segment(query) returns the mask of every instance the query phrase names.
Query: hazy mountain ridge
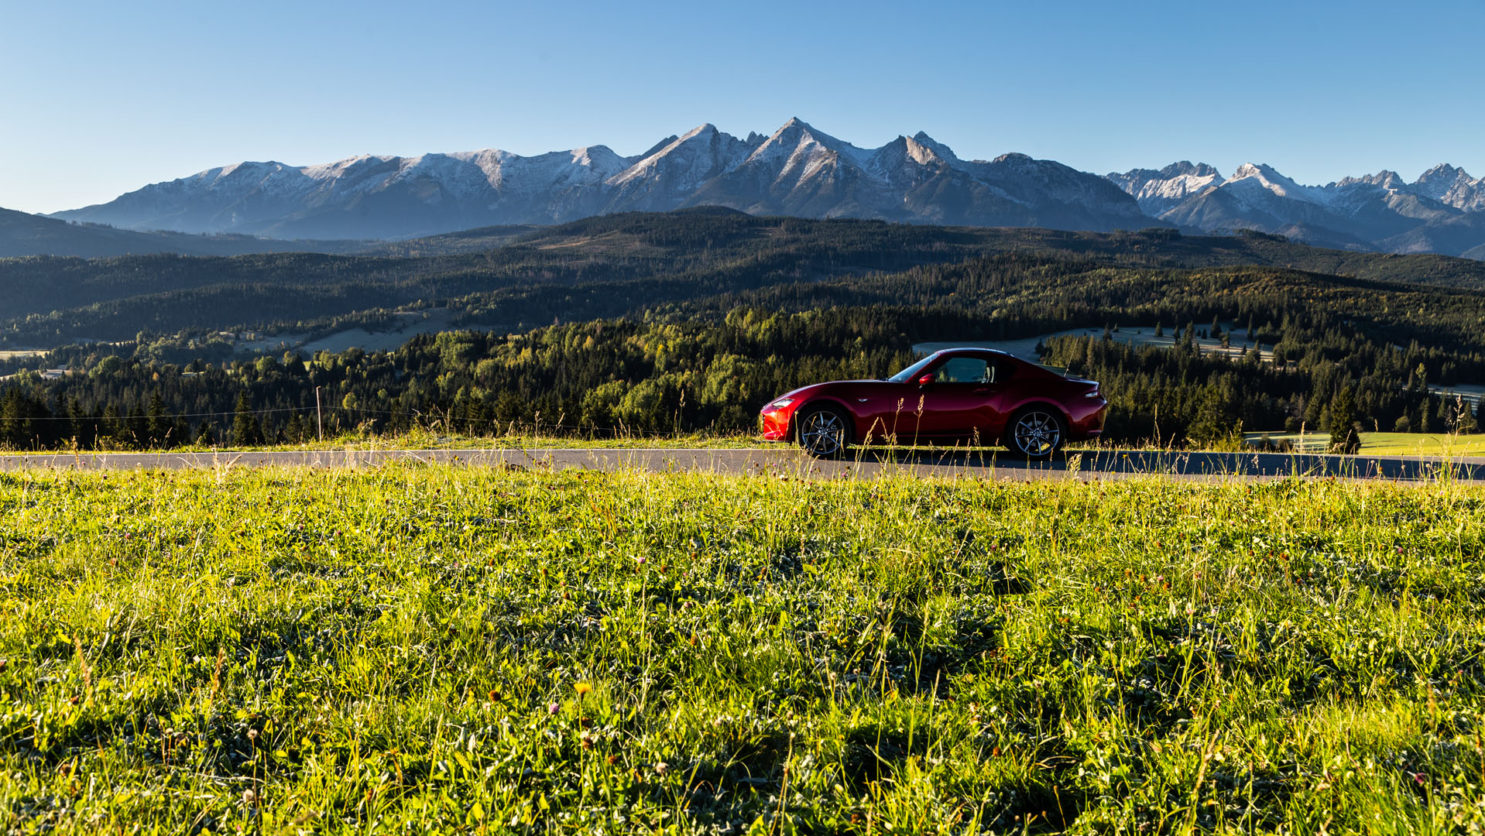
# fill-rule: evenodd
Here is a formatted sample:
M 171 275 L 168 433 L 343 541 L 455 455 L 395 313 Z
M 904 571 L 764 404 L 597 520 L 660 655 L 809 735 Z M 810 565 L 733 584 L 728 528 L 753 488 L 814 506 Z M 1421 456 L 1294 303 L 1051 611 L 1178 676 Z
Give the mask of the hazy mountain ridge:
M 322 240 L 294 241 L 260 238 L 235 234 L 190 234 L 175 232 L 142 232 L 89 223 L 71 222 L 0 208 L 0 258 L 42 255 L 90 258 L 129 255 L 172 254 L 199 256 L 225 256 L 275 252 L 310 251 L 333 253 L 359 252 L 374 246 L 374 242 L 347 240 Z

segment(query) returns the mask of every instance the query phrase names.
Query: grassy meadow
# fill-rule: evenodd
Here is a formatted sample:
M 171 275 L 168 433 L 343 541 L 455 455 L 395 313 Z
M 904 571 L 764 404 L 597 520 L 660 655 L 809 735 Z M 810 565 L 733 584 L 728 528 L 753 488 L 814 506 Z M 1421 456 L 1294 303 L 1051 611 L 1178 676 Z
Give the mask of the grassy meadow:
M 797 477 L 521 471 L 390 465 L 380 469 L 0 474 L 0 824 L 14 833 L 490 833 L 1457 832 L 1485 830 L 1485 490 L 1444 482 L 1410 486 L 1307 481 L 1189 485 L 1153 478 L 1123 482 L 809 481 Z
M 1485 456 L 1485 434 L 1373 432 L 1363 432 L 1359 434 L 1360 442 L 1359 455 L 1368 456 L 1436 457 L 1453 459 Z M 1328 433 L 1245 433 L 1248 444 L 1287 443 L 1297 452 L 1324 453 L 1329 451 L 1330 441 Z

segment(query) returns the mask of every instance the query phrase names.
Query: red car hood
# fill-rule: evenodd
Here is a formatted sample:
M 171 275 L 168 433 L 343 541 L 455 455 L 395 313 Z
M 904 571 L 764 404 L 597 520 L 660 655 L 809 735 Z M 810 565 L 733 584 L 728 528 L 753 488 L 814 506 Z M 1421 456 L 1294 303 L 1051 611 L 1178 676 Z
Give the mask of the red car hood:
M 882 384 L 886 381 L 873 379 L 830 381 L 812 384 L 789 391 L 773 399 L 775 401 L 785 398 L 801 398 L 827 389 L 837 385 Z

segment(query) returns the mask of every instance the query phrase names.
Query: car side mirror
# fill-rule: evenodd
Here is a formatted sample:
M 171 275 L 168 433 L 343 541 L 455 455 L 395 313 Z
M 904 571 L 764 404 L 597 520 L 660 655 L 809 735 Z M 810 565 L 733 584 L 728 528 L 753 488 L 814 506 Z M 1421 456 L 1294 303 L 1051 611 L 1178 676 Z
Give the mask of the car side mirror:
M 920 386 L 926 386 L 935 382 L 935 375 L 932 373 L 928 373 L 918 377 L 917 384 Z

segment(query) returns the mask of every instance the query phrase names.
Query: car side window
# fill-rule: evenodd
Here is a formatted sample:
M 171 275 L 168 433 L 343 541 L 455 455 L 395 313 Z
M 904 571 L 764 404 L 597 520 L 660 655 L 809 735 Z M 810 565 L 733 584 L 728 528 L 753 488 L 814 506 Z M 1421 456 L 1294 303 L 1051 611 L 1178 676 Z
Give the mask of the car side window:
M 982 358 L 974 357 L 952 357 L 945 361 L 936 372 L 936 381 L 944 383 L 985 383 L 994 382 L 993 376 L 995 367 Z

